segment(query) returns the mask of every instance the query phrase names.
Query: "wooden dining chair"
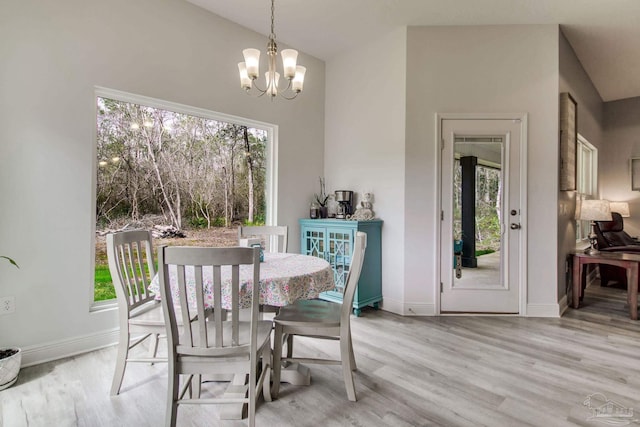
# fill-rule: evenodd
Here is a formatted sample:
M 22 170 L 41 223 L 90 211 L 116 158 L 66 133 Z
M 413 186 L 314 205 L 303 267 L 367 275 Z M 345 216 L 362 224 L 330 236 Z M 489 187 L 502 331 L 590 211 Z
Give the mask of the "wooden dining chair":
M 255 426 L 256 402 L 262 390 L 265 401 L 271 401 L 270 385 L 271 361 L 271 337 L 272 321 L 261 321 L 258 310 L 259 300 L 259 281 L 260 265 L 258 248 L 162 247 L 158 252 L 163 314 L 167 320 L 168 362 L 168 403 L 166 415 L 166 426 L 176 426 L 178 406 L 182 404 L 220 404 L 237 403 L 248 404 L 249 427 Z M 231 397 L 199 398 L 185 398 L 186 392 L 201 375 L 220 375 L 250 376 L 242 397 L 238 397 L 235 388 Z M 205 306 L 205 283 L 208 279 L 202 273 L 207 269 L 213 272 L 211 278 L 213 305 L 213 315 L 208 317 Z M 252 270 L 252 286 L 240 286 L 240 265 L 249 265 Z M 240 301 L 248 301 L 250 312 L 250 320 L 241 319 Z M 169 274 L 169 266 L 176 269 L 176 280 L 177 292 L 172 292 Z M 222 283 L 222 269 L 230 269 L 230 283 Z M 189 285 L 195 288 L 195 302 L 187 298 Z M 187 313 L 197 311 L 195 319 L 191 321 L 181 313 Z M 222 305 L 223 295 L 230 300 L 230 306 L 224 310 Z M 193 283 L 187 284 L 187 269 L 193 272 Z M 187 377 L 181 389 L 179 383 L 181 374 Z M 183 316 L 181 333 L 178 322 L 178 316 Z M 258 377 L 258 366 L 260 361 L 262 366 Z M 248 299 L 245 292 L 250 292 Z
M 263 243 L 264 241 L 264 247 L 265 251 L 275 253 L 275 252 L 286 253 L 288 244 L 288 226 L 240 226 L 238 229 L 238 239 L 255 237 L 260 238 Z
M 238 239 L 250 238 L 254 237 L 260 239 L 266 252 L 275 253 L 286 253 L 288 245 L 288 226 L 239 226 L 238 231 Z M 261 313 L 276 313 L 279 311 L 279 307 L 267 305 L 261 305 L 259 309 Z
M 157 349 L 159 336 L 165 333 L 165 323 L 160 304 L 148 290 L 149 285 L 156 272 L 153 258 L 151 233 L 144 230 L 133 230 L 108 234 L 106 238 L 108 262 L 111 276 L 116 293 L 120 331 L 116 363 L 110 394 L 115 395 L 119 394 L 123 379 L 126 366 L 129 362 L 142 362 L 151 363 L 168 361 L 166 357 L 162 358 L 157 357 Z M 130 356 L 130 350 L 147 339 L 150 343 L 148 357 L 134 357 Z
M 352 372 L 356 367 L 351 335 L 350 324 L 353 300 L 363 263 L 366 246 L 366 232 L 356 232 L 355 243 L 343 297 L 342 304 L 323 300 L 298 300 L 293 304 L 282 307 L 274 319 L 273 382 L 272 396 L 277 397 L 279 390 L 282 362 L 296 362 L 312 364 L 336 364 L 342 366 L 343 376 L 349 401 L 356 401 L 356 395 Z M 340 360 L 327 359 L 293 357 L 293 340 L 293 336 L 305 336 L 314 338 L 340 340 Z M 287 357 L 282 357 L 283 341 L 286 337 L 287 343 Z

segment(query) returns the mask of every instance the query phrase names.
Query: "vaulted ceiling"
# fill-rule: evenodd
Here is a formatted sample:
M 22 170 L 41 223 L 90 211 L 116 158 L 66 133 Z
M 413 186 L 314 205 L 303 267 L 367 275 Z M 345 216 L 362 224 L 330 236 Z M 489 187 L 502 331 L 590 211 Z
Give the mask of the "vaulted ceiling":
M 603 100 L 607 101 L 640 96 L 640 1 L 636 0 L 276 0 L 275 14 L 277 39 L 295 48 L 325 60 L 400 26 L 535 24 L 559 24 Z M 270 30 L 270 0 L 186 0 L 257 32 L 267 35 Z

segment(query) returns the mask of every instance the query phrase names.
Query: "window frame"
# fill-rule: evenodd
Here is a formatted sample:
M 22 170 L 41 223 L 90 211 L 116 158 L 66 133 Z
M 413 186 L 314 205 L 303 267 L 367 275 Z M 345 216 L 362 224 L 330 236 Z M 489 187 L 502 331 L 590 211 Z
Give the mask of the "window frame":
M 593 199 L 597 198 L 598 192 L 598 149 L 581 135 L 578 133 L 576 148 L 576 205 L 586 199 Z M 590 225 L 589 221 L 583 220 L 584 221 L 576 220 L 576 243 L 582 243 L 588 241 L 588 236 L 590 233 Z M 588 162 L 590 167 L 585 171 L 585 155 L 587 152 L 590 156 Z M 586 176 L 588 171 L 591 176 Z
M 200 108 L 103 87 L 95 86 L 93 96 L 93 116 L 94 123 L 97 118 L 98 111 L 97 102 L 98 97 L 114 99 L 118 101 L 137 104 L 170 111 L 264 130 L 267 134 L 266 153 L 265 200 L 266 200 L 265 221 L 266 225 L 277 225 L 277 213 L 278 166 L 278 125 Z M 95 217 L 97 198 L 96 190 L 97 180 L 97 126 L 93 126 L 92 145 L 91 155 L 92 169 L 91 186 L 93 194 L 91 211 L 94 216 L 91 226 L 91 234 L 90 249 L 91 261 L 90 268 L 92 280 L 88 295 L 90 312 L 117 309 L 116 299 L 101 301 L 94 301 L 95 269 L 95 244 L 96 224 Z

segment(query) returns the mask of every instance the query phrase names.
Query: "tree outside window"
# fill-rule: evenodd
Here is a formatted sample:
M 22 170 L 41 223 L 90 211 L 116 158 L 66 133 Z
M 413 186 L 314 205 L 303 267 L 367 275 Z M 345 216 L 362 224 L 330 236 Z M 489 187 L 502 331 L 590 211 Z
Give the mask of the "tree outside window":
M 110 231 L 141 228 L 152 229 L 156 226 L 172 227 L 178 235 L 226 234 L 234 237 L 226 245 L 237 244 L 234 224 L 263 224 L 266 216 L 266 202 L 265 193 L 267 130 L 242 125 L 103 97 L 97 97 L 97 134 L 96 227 L 97 232 L 95 301 L 115 298 L 101 236 Z M 198 239 L 189 238 L 179 244 L 198 244 Z M 224 241 L 218 241 L 216 245 L 225 245 Z

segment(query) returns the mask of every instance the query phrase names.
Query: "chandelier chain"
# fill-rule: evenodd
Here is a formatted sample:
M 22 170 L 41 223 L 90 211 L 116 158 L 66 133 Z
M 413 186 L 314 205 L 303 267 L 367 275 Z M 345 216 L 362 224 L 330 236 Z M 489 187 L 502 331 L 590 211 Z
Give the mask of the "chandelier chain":
M 273 40 L 277 39 L 276 38 L 275 32 L 274 29 L 274 15 L 275 5 L 274 7 L 275 0 L 272 0 L 271 3 L 271 31 L 270 38 Z

